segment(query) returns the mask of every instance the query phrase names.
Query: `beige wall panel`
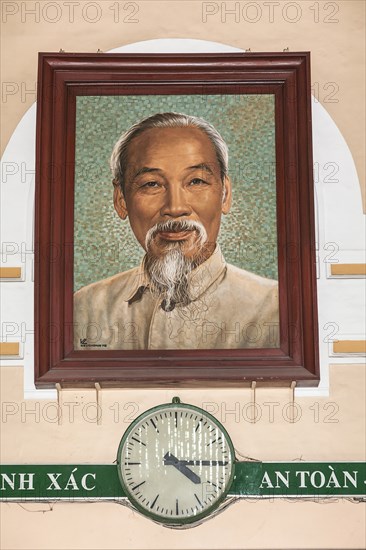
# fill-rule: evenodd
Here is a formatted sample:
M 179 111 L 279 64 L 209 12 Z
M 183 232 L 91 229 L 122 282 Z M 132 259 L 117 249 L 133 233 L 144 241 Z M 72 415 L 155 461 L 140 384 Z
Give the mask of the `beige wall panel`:
M 331 394 L 327 398 L 296 398 L 296 422 L 291 424 L 290 389 L 262 388 L 257 390 L 256 401 L 261 415 L 255 424 L 251 422 L 251 394 L 249 389 L 196 390 L 106 390 L 101 392 L 102 424 L 96 425 L 96 409 L 95 392 L 91 390 L 78 391 L 70 390 L 61 392 L 62 425 L 57 424 L 57 401 L 23 401 L 23 372 L 21 368 L 13 367 L 0 369 L 3 402 L 1 434 L 3 444 L 1 448 L 1 462 L 12 463 L 111 463 L 115 460 L 119 441 L 131 420 L 148 408 L 171 400 L 174 395 L 179 395 L 182 401 L 200 406 L 213 413 L 224 425 L 230 434 L 239 459 L 240 455 L 266 461 L 289 461 L 299 459 L 313 461 L 346 460 L 360 460 L 364 455 L 364 441 L 366 422 L 364 391 L 366 383 L 365 375 L 366 369 L 363 365 L 332 365 L 331 370 Z M 17 436 L 18 445 L 13 445 L 15 432 Z
M 366 542 L 362 529 L 364 522 L 364 507 L 341 499 L 336 503 L 263 500 L 263 502 L 253 501 L 236 502 L 219 516 L 194 529 L 176 531 L 159 526 L 143 518 L 138 519 L 132 511 L 116 504 L 107 503 L 97 504 L 61 503 L 48 505 L 43 503 L 14 505 L 1 504 L 0 510 L 3 523 L 14 526 L 12 533 L 8 528 L 4 540 L 4 549 L 44 550 L 72 548 L 114 550 L 142 550 L 181 549 L 185 548 L 219 550 L 278 548 L 285 549 L 312 548 L 350 549 L 363 548 Z M 70 522 L 70 518 L 78 518 L 77 522 Z

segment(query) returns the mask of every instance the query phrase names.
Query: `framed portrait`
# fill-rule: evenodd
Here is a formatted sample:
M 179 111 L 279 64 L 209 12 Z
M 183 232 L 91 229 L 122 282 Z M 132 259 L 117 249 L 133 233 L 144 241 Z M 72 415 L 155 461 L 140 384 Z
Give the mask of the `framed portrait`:
M 39 58 L 36 167 L 35 382 L 37 387 L 93 385 L 97 382 L 105 386 L 222 386 L 296 383 L 307 387 L 319 383 L 310 93 L 310 53 L 158 54 L 90 54 L 40 53 Z

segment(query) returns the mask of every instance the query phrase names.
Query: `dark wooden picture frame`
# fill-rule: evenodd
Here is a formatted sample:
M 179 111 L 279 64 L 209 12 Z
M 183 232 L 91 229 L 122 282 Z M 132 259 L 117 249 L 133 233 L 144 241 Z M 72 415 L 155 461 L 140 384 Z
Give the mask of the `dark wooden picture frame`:
M 248 385 L 252 382 L 285 385 L 293 381 L 302 386 L 318 385 L 319 377 L 312 158 L 310 74 L 310 53 L 174 54 L 68 54 L 39 53 L 36 171 L 36 191 L 35 340 L 35 385 L 40 388 L 52 387 L 57 383 L 67 386 L 92 386 L 97 382 L 106 386 L 225 386 Z M 280 324 L 280 347 L 267 349 L 163 350 L 89 350 L 73 351 L 73 231 L 74 183 L 72 168 L 75 162 L 76 97 L 80 95 L 128 95 L 132 89 L 134 94 L 206 94 L 271 93 L 275 96 L 278 267 Z

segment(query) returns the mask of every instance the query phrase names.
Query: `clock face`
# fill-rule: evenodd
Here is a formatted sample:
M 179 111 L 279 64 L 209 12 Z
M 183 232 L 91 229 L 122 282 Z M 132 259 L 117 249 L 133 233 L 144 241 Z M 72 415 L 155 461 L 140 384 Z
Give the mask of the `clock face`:
M 180 403 L 173 403 L 153 408 L 137 418 L 127 430 L 123 437 L 118 450 L 118 473 L 125 492 L 131 502 L 143 513 L 162 523 L 181 524 L 197 521 L 212 512 L 225 497 L 231 484 L 234 473 L 234 449 L 228 434 L 215 418 L 201 409 Z

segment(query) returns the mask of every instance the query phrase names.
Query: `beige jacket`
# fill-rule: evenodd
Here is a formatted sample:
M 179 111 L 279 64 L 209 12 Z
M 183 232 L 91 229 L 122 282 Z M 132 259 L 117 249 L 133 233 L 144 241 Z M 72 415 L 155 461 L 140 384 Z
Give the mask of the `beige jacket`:
M 98 349 L 102 350 L 175 349 L 210 349 L 278 347 L 278 281 L 267 279 L 225 263 L 218 246 L 213 255 L 190 274 L 190 303 L 183 307 L 178 305 L 169 313 L 160 308 L 163 300 L 153 296 L 149 289 L 149 282 L 141 266 L 89 285 L 76 292 L 74 296 L 74 346 L 76 350 Z

